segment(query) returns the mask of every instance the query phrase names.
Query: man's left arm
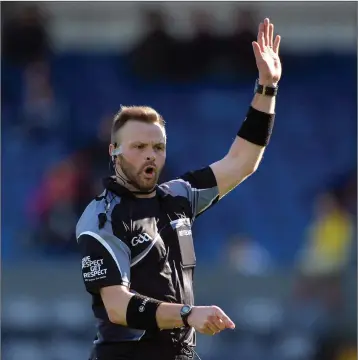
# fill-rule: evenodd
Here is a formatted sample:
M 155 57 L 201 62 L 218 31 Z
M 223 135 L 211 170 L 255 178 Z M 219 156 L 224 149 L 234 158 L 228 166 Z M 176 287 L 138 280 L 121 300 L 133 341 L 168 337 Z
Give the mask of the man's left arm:
M 281 77 L 281 63 L 278 55 L 280 42 L 280 38 L 278 35 L 273 41 L 273 34 L 274 26 L 266 18 L 263 23 L 260 24 L 259 28 L 257 41 L 253 42 L 253 48 L 259 73 L 259 78 L 258 82 L 260 86 L 257 90 L 246 118 L 237 135 L 235 140 L 226 156 L 221 160 L 210 165 L 216 179 L 220 198 L 224 196 L 253 173 L 257 168 L 260 162 L 271 135 L 275 114 L 275 110 L 277 87 L 278 82 Z

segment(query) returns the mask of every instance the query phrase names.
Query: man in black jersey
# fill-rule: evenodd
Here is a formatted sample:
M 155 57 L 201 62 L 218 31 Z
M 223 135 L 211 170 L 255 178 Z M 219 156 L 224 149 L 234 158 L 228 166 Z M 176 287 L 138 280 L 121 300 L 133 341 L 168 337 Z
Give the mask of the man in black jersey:
M 194 306 L 193 275 L 196 263 L 192 233 L 192 225 L 197 216 L 202 214 L 256 170 L 272 132 L 275 109 L 275 99 L 281 74 L 281 66 L 278 54 L 280 37 L 273 38 L 273 25 L 266 19 L 259 25 L 258 40 L 252 43 L 259 72 L 254 98 L 247 114 L 227 155 L 222 159 L 205 168 L 187 173 L 177 179 L 157 186 L 157 181 L 166 158 L 166 137 L 164 120 L 154 109 L 147 107 L 123 107 L 114 119 L 109 150 L 115 174 L 104 180 L 104 193 L 90 203 L 79 220 L 76 230 L 76 235 L 82 256 L 82 275 L 87 290 L 92 296 L 92 308 L 98 325 L 91 360 L 167 360 L 190 359 L 194 357 L 195 331 L 211 336 L 225 329 L 234 329 L 235 325 L 221 309 L 215 306 Z

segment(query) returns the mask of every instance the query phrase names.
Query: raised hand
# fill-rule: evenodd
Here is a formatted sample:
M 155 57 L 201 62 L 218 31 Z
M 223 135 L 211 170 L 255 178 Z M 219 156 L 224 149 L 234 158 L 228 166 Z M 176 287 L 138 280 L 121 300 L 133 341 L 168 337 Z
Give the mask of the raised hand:
M 267 17 L 259 26 L 257 40 L 252 43 L 257 66 L 259 73 L 259 84 L 267 86 L 277 85 L 278 81 L 280 80 L 282 72 L 281 62 L 279 56 L 279 49 L 281 38 L 278 34 L 274 40 L 274 26 Z

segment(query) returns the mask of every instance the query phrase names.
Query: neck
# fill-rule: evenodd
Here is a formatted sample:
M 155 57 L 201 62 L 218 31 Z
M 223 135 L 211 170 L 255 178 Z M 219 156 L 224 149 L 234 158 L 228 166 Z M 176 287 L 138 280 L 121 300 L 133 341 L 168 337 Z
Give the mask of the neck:
M 155 189 L 152 193 L 148 194 L 139 194 L 141 193 L 137 194 L 135 193 L 134 195 L 138 198 L 152 198 L 156 196 L 156 191 Z
M 144 192 L 145 193 L 140 193 L 140 190 L 139 190 L 135 187 L 129 183 L 128 184 L 128 179 L 126 178 L 122 172 L 120 172 L 121 177 L 117 176 L 119 175 L 114 176 L 115 179 L 117 183 L 125 187 L 130 191 L 132 192 L 135 197 L 140 198 L 151 198 L 156 196 L 156 190 L 153 191 L 147 194 Z

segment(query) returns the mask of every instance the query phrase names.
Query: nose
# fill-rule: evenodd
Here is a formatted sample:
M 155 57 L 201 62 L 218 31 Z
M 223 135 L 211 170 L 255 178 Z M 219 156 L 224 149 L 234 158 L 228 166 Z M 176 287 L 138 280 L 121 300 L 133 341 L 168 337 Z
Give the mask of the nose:
M 154 151 L 152 150 L 150 151 L 146 154 L 146 161 L 155 161 L 156 157 L 156 155 Z

